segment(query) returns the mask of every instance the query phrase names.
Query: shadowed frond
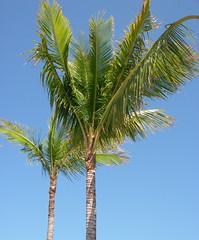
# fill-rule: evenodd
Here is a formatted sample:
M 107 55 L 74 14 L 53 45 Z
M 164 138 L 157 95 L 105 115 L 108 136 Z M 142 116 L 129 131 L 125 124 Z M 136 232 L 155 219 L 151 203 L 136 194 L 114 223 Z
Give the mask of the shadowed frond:
M 100 108 L 102 99 L 99 98 L 103 93 L 105 89 L 101 86 L 105 86 L 104 81 L 105 83 L 105 77 L 107 73 L 110 69 L 110 62 L 113 56 L 112 51 L 113 53 L 113 41 L 112 43 L 113 35 L 113 18 L 109 17 L 106 21 L 103 19 L 104 13 L 99 13 L 96 17 L 92 17 L 89 22 L 89 27 L 90 33 L 89 38 L 90 46 L 89 59 L 90 75 L 88 84 L 89 96 L 88 95 L 90 120 L 93 126 L 96 116 L 95 116 L 97 112 Z

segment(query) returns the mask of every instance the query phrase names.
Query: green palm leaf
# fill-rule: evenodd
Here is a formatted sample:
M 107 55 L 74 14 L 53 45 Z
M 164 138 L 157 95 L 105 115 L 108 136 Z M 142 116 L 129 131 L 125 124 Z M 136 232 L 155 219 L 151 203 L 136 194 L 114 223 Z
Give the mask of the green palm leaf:
M 127 162 L 127 160 L 125 156 L 121 156 L 114 154 L 97 154 L 96 157 L 97 164 L 110 166 L 117 165 L 122 165 Z
M 5 138 L 5 139 L 16 144 L 16 145 L 21 147 L 21 151 L 28 154 L 28 157 L 27 155 L 29 161 L 34 161 L 41 162 L 43 166 L 44 170 L 49 170 L 48 165 L 45 158 L 43 150 L 43 143 L 38 137 L 36 138 L 34 129 L 31 129 L 25 126 L 2 119 L 0 121 L 0 134 L 6 137 Z
M 145 34 L 157 27 L 155 23 L 157 21 L 152 16 L 150 9 L 150 0 L 146 0 L 143 4 L 142 10 L 135 19 L 134 22 L 131 22 L 128 27 L 128 30 L 124 32 L 125 34 L 122 40 L 117 42 L 119 47 L 115 51 L 115 56 L 112 64 L 113 68 L 110 74 L 113 82 L 113 88 L 115 93 L 119 87 L 129 73 L 130 70 L 133 69 L 143 56 L 147 49 L 145 45 Z
M 164 129 L 173 125 L 175 120 L 170 116 L 164 113 L 163 112 L 162 110 L 158 109 L 150 109 L 148 110 L 142 110 L 134 112 L 130 113 L 132 114 L 127 114 L 124 119 L 123 122 L 110 122 L 102 128 L 100 135 L 101 134 L 100 144 L 104 146 L 108 146 L 111 142 L 117 141 L 118 143 L 122 143 L 125 139 L 126 136 L 134 141 L 144 138 L 147 136 L 148 132 L 154 133 L 156 131 L 164 130 Z M 108 134 L 108 138 L 106 137 Z
M 2 119 L 0 121 L 0 135 L 4 136 L 6 140 L 10 141 L 20 147 L 22 152 L 28 154 L 27 158 L 29 162 L 36 162 L 42 164 L 42 169 L 50 174 L 54 174 L 58 175 L 60 171 L 69 178 L 78 176 L 84 173 L 85 168 L 80 153 L 72 144 L 70 140 L 66 134 L 65 129 L 60 128 L 56 128 L 56 120 L 55 115 L 51 120 L 47 137 L 44 142 L 40 140 L 39 136 L 36 136 L 36 131 L 26 126 L 22 125 Z
M 130 70 L 128 74 L 107 105 L 98 128 L 103 125 L 105 121 L 110 122 L 114 119 L 118 119 L 118 121 L 122 121 L 122 117 L 129 113 L 134 112 L 142 107 L 144 98 L 154 99 L 155 98 L 161 98 L 165 99 L 172 94 L 184 83 L 194 77 L 197 72 L 198 74 L 198 54 L 185 42 L 185 38 L 190 36 L 190 31 L 182 25 L 182 22 L 189 19 L 199 19 L 199 16 L 188 16 L 174 23 L 165 31 L 140 60 L 135 67 Z
M 100 87 L 104 85 L 105 77 L 110 68 L 110 64 L 109 64 L 112 59 L 113 55 L 112 56 L 113 46 L 112 40 L 113 34 L 113 18 L 111 17 L 104 21 L 103 17 L 104 13 L 100 13 L 95 17 L 91 17 L 89 24 L 90 33 L 89 37 L 90 47 L 89 57 L 90 73 L 89 84 L 88 88 L 89 92 L 89 107 L 90 119 L 94 128 L 95 117 L 96 113 L 102 104 L 99 98 L 103 93 L 105 89 Z
M 173 125 L 175 120 L 175 119 L 168 115 L 162 112 L 162 110 L 158 109 L 152 109 L 148 110 L 144 110 L 138 111 L 136 113 L 132 113 L 131 115 L 127 117 L 126 121 L 124 123 L 124 127 L 126 130 L 126 135 L 130 137 L 135 140 L 140 137 L 143 138 L 147 136 L 147 132 L 149 132 L 153 133 L 156 131 L 164 130 L 166 128 Z
M 49 1 L 43 1 L 40 5 L 39 11 L 37 15 L 37 21 L 40 31 L 41 29 L 41 35 L 46 39 L 47 47 L 48 45 L 48 50 L 51 54 L 53 61 L 57 64 L 59 68 L 67 74 L 69 74 L 68 69 L 68 59 L 69 45 L 71 37 L 71 32 L 70 25 L 67 19 L 63 16 L 61 8 L 59 4 L 55 1 L 54 0 L 51 7 Z

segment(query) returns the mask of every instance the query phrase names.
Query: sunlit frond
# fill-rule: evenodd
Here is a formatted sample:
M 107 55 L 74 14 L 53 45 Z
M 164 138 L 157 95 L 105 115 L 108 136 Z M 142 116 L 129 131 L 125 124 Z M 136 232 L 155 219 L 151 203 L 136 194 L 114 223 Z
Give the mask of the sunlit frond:
M 67 19 L 62 13 L 61 6 L 55 1 L 53 1 L 52 6 L 50 5 L 49 1 L 42 1 L 40 5 L 39 10 L 37 14 L 37 21 L 40 31 L 39 35 L 46 39 L 46 45 L 53 61 L 60 69 L 60 70 L 65 72 L 66 75 L 69 75 L 68 68 L 68 61 L 69 45 L 72 33 L 70 27 L 69 21 Z
M 144 98 L 154 99 L 152 98 L 161 98 L 165 99 L 172 94 L 183 84 L 194 77 L 198 71 L 198 55 L 186 41 L 186 37 L 189 37 L 189 30 L 181 24 L 183 21 L 194 18 L 199 18 L 199 16 L 189 16 L 172 24 L 159 38 L 150 48 L 146 53 L 129 73 L 108 104 L 101 119 L 101 123 L 108 121 L 108 122 L 115 121 L 122 121 L 122 116 L 124 116 L 131 113 L 132 109 L 136 111 L 142 107 Z
M 4 136 L 6 140 L 10 141 L 20 147 L 22 152 L 27 154 L 27 158 L 29 162 L 41 163 L 42 169 L 50 175 L 52 173 L 57 175 L 60 171 L 69 178 L 77 176 L 83 174 L 85 169 L 83 160 L 83 156 L 81 151 L 74 147 L 71 141 L 68 137 L 66 132 L 64 128 L 57 127 L 56 122 L 56 116 L 54 115 L 51 120 L 49 126 L 49 130 L 47 136 L 47 138 L 43 141 L 40 140 L 39 135 L 37 138 L 35 130 L 27 127 L 18 123 L 14 123 L 3 119 L 0 120 L 0 135 Z
M 20 147 L 20 148 L 23 153 L 27 153 L 28 155 L 27 154 L 28 161 L 33 162 L 31 161 L 41 162 L 42 164 L 43 169 L 48 171 L 49 170 L 45 157 L 43 150 L 43 143 L 40 139 L 38 135 L 36 138 L 36 134 L 34 129 L 27 128 L 29 127 L 22 125 L 21 124 L 12 122 L 2 119 L 0 121 L 0 135 L 4 136 L 6 140 L 7 140 L 15 144 Z
M 150 0 L 144 1 L 144 3 L 141 11 L 135 19 L 134 21 L 129 24 L 127 31 L 124 31 L 125 35 L 121 41 L 117 41 L 118 45 L 115 51 L 115 55 L 112 64 L 112 70 L 110 73 L 113 85 L 113 92 L 115 93 L 129 73 L 131 69 L 135 67 L 142 57 L 147 50 L 147 46 L 145 46 L 145 35 L 149 32 L 157 27 L 156 23 L 156 19 L 152 15 L 150 9 Z
M 116 165 L 122 165 L 127 162 L 126 158 L 125 157 L 117 156 L 119 155 L 109 154 L 100 154 L 96 155 L 96 160 L 98 164 L 103 165 L 111 166 Z

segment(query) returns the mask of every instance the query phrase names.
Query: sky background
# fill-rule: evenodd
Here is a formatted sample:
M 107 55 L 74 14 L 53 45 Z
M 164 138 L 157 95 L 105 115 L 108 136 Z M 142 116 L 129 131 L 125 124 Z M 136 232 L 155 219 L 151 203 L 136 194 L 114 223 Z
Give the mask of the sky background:
M 148 139 L 135 143 L 125 143 L 124 147 L 132 157 L 129 163 L 124 166 L 110 167 L 101 167 L 97 172 L 97 240 L 199 240 L 199 116 L 199 76 L 180 90 L 166 102 L 156 101 L 150 107 L 163 109 L 177 120 L 173 127 L 153 135 L 149 134 Z M 0 16 L 1 31 L 0 44 L 0 90 L 0 117 L 10 120 L 15 120 L 29 126 L 41 128 L 44 135 L 45 134 L 50 113 L 47 94 L 41 86 L 39 78 L 40 69 L 25 63 L 24 56 L 19 56 L 20 53 L 33 47 L 36 36 L 36 12 L 39 4 L 39 0 L 0 0 L 1 11 Z M 49 181 L 47 176 L 42 176 L 41 167 L 26 165 L 26 156 L 19 153 L 19 149 L 0 138 L 0 161 L 0 240 L 42 240 L 46 238 Z M 58 183 L 56 199 L 55 233 L 54 240 L 85 240 L 85 176 L 72 182 L 60 176 Z M 124 30 L 141 8 L 142 0 L 104 0 L 98 1 L 92 0 L 76 0 L 70 1 L 60 0 L 64 14 L 69 20 L 75 36 L 81 30 L 88 31 L 88 20 L 92 14 L 104 9 L 107 11 L 107 16 L 112 15 L 115 19 L 115 39 L 121 39 Z M 153 15 L 158 17 L 163 27 L 157 31 L 157 35 L 163 31 L 164 25 L 172 22 L 186 15 L 199 14 L 199 0 L 152 0 L 151 7 Z M 199 33 L 199 20 L 187 21 L 187 25 Z

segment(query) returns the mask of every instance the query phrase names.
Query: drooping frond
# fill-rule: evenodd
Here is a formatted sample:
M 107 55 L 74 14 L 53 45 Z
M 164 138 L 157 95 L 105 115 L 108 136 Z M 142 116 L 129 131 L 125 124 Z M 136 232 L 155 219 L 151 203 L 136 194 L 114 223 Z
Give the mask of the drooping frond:
M 122 115 L 131 114 L 132 108 L 136 111 L 142 107 L 144 97 L 145 98 L 162 98 L 166 99 L 169 95 L 173 93 L 184 83 L 194 77 L 198 70 L 198 55 L 190 46 L 186 41 L 186 37 L 189 37 L 189 30 L 181 24 L 182 22 L 189 19 L 199 18 L 199 16 L 189 16 L 174 23 L 165 31 L 140 60 L 130 71 L 117 91 L 112 97 L 103 114 L 101 121 L 101 126 L 105 121 L 110 122 L 118 118 L 118 121 L 122 119 Z
M 164 130 L 164 129 L 173 125 L 175 120 L 175 119 L 168 115 L 162 112 L 162 110 L 158 109 L 152 109 L 148 110 L 144 110 L 138 111 L 127 116 L 127 118 L 124 123 L 124 127 L 126 130 L 126 136 L 130 137 L 132 139 L 136 140 L 136 139 L 141 137 L 142 138 L 146 137 L 148 132 L 154 133 L 156 131 Z
M 30 162 L 32 161 L 41 162 L 42 166 L 45 171 L 49 171 L 48 164 L 47 164 L 43 150 L 43 142 L 37 137 L 36 136 L 34 129 L 31 129 L 26 126 L 23 126 L 17 123 L 12 122 L 2 119 L 0 121 L 0 135 L 4 136 L 6 140 L 12 142 L 21 148 L 21 151 L 28 154 L 27 157 Z
M 133 92 L 135 103 L 136 104 L 144 98 L 148 98 L 150 99 L 157 98 L 161 98 L 166 99 L 170 95 L 176 92 L 176 90 L 188 81 L 192 79 L 198 72 L 198 55 L 192 47 L 186 42 L 186 38 L 190 39 L 189 38 L 190 34 L 190 30 L 179 22 L 177 23 L 173 23 L 160 37 L 151 47 L 146 54 L 139 63 L 132 71 L 126 79 L 125 81 L 130 83 L 128 86 L 129 90 Z M 133 80 L 133 84 L 129 82 Z
M 154 133 L 156 131 L 163 130 L 168 127 L 173 125 L 175 120 L 170 116 L 162 112 L 162 110 L 156 109 L 152 109 L 148 110 L 142 110 L 134 112 L 131 112 L 131 114 L 126 115 L 123 122 L 118 123 L 118 125 L 113 123 L 110 123 L 102 129 L 101 136 L 104 142 L 103 144 L 105 145 L 109 143 L 112 138 L 112 141 L 116 140 L 117 142 L 122 143 L 126 137 L 130 138 L 131 140 L 136 141 L 137 139 L 141 139 L 146 137 L 148 132 Z M 107 140 L 106 137 L 107 133 L 109 133 L 109 137 Z

